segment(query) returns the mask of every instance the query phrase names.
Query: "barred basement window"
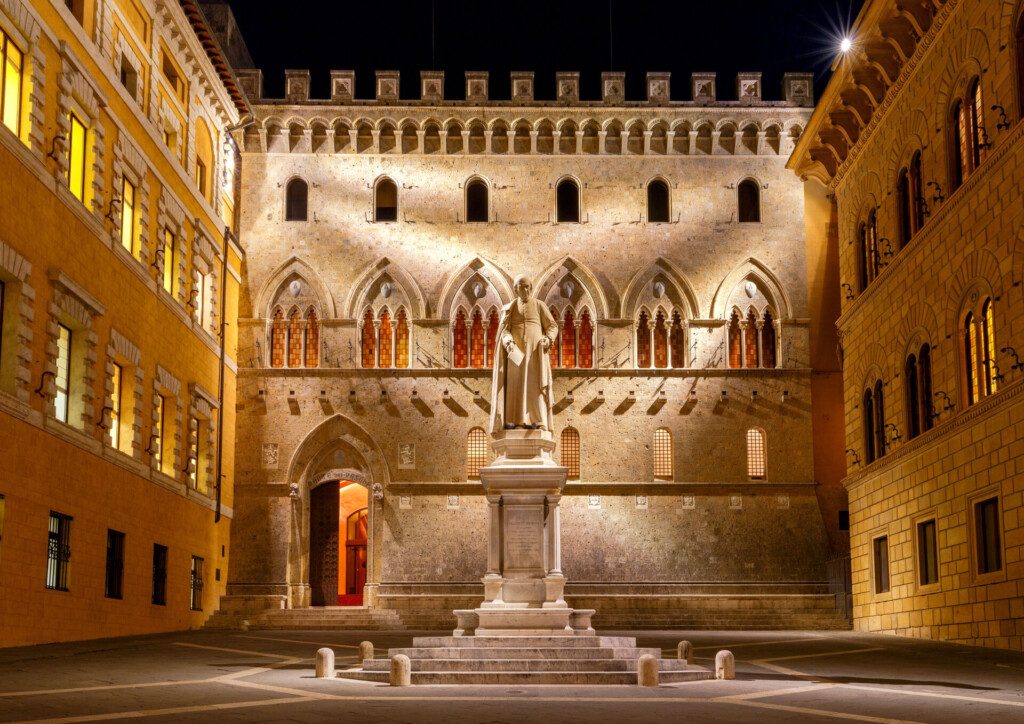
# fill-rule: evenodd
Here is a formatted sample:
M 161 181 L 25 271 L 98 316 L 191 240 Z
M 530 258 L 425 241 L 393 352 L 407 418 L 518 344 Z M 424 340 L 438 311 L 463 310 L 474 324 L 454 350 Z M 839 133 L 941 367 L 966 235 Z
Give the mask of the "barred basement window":
M 658 480 L 672 480 L 674 476 L 671 432 L 666 428 L 659 428 L 654 432 L 653 446 L 654 478 Z
M 765 434 L 761 429 L 748 429 L 746 436 L 747 440 L 747 459 L 748 477 L 752 479 L 764 479 L 766 475 L 766 463 Z
M 984 574 L 1002 570 L 998 497 L 993 497 L 974 504 L 977 564 L 978 574 Z
M 580 479 L 580 437 L 578 431 L 572 427 L 568 427 L 562 430 L 560 441 L 560 461 L 562 466 L 567 468 L 567 478 L 574 480 Z
M 885 593 L 890 590 L 888 536 L 881 536 L 873 540 L 873 564 L 874 591 L 876 594 Z
M 467 479 L 478 479 L 480 474 L 480 468 L 486 465 L 487 461 L 487 436 L 483 429 L 479 427 L 475 427 L 470 430 L 468 434 L 467 447 Z
M 68 591 L 68 569 L 71 552 L 70 547 L 70 528 L 72 517 L 51 511 L 49 519 L 48 550 L 48 556 L 46 578 L 46 589 Z
M 108 529 L 106 559 L 105 598 L 123 599 L 123 591 L 124 547 L 125 536 L 123 532 Z
M 938 582 L 937 540 L 936 531 L 936 521 L 933 519 L 919 523 L 917 527 L 918 537 L 918 557 L 920 585 L 930 585 Z
M 153 551 L 152 602 L 155 605 L 166 605 L 166 587 L 167 565 L 167 547 L 159 544 L 154 544 Z
M 194 611 L 202 611 L 202 596 L 204 584 L 203 575 L 203 569 L 204 559 L 197 556 L 192 556 L 191 560 L 190 583 L 190 608 Z

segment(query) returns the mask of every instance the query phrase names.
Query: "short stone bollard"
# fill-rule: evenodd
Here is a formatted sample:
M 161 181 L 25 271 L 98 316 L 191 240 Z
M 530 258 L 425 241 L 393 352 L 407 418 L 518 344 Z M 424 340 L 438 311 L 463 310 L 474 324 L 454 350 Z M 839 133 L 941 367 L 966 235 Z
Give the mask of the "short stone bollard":
M 677 656 L 679 660 L 685 660 L 688 665 L 692 664 L 694 656 L 692 643 L 686 640 L 684 640 L 679 642 L 677 649 Z
M 359 658 L 360 662 L 366 660 L 372 660 L 374 657 L 374 647 L 372 642 L 364 641 L 359 644 Z
M 330 648 L 325 647 L 317 650 L 316 654 L 315 673 L 316 678 L 333 678 L 335 675 L 335 652 Z
M 734 656 L 729 650 L 722 650 L 717 653 L 715 660 L 715 671 L 717 679 L 731 680 L 735 678 L 735 661 Z
M 389 681 L 390 686 L 411 686 L 411 663 L 408 656 L 401 654 L 397 654 L 391 658 Z
M 645 687 L 659 687 L 659 676 L 658 659 L 654 656 L 650 654 L 646 654 L 639 657 L 637 664 L 637 680 L 638 686 Z

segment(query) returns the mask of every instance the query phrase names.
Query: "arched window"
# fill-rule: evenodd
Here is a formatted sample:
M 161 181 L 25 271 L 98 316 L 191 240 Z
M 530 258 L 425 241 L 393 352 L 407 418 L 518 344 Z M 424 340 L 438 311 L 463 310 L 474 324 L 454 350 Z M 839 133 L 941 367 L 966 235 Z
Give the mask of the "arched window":
M 479 479 L 480 475 L 480 468 L 485 466 L 487 462 L 487 436 L 484 430 L 479 427 L 474 427 L 468 432 L 467 449 L 467 479 Z
M 668 331 L 667 324 L 664 312 L 660 310 L 656 313 L 653 334 L 653 357 L 654 367 L 663 369 L 668 367 Z
M 738 184 L 738 218 L 739 222 L 760 222 L 761 218 L 760 201 L 760 190 L 757 182 L 752 179 L 745 179 Z
M 319 325 L 315 309 L 310 308 L 307 313 L 306 318 L 305 362 L 305 367 L 310 368 L 315 368 L 319 367 Z
M 397 186 L 393 180 L 385 177 L 377 182 L 374 191 L 374 203 L 375 211 L 374 220 L 378 222 L 393 222 L 398 220 L 398 193 Z
M 371 368 L 375 367 L 376 355 L 376 333 L 373 313 L 371 309 L 367 309 L 364 314 L 362 322 L 361 337 L 361 366 L 364 368 Z
M 685 367 L 685 335 L 680 314 L 675 311 L 672 316 L 672 323 L 670 335 L 671 366 L 674 368 L 681 368 Z
M 968 312 L 964 319 L 962 335 L 964 370 L 967 404 L 971 405 L 978 401 L 979 397 L 978 372 L 979 368 L 978 359 L 977 333 L 975 327 L 975 321 L 973 313 Z
M 746 434 L 747 450 L 747 474 L 750 479 L 764 479 L 766 475 L 766 454 L 765 435 L 764 431 L 756 428 L 748 429 Z
M 580 479 L 580 437 L 578 431 L 572 427 L 567 427 L 562 430 L 560 441 L 560 464 L 567 469 L 567 479 L 576 480 Z
M 659 480 L 672 480 L 674 476 L 672 441 L 671 431 L 663 427 L 655 430 L 653 441 L 653 459 L 654 479 Z
M 306 221 L 308 212 L 308 185 L 302 178 L 294 178 L 288 182 L 286 189 L 286 210 L 285 221 Z
M 743 367 L 741 330 L 738 312 L 734 311 L 730 318 L 730 322 L 728 331 L 729 361 L 729 367 L 736 369 Z
M 909 180 L 911 235 L 915 234 L 924 226 L 924 208 L 923 197 L 924 193 L 922 173 L 922 156 L 921 151 L 917 151 L 912 157 L 909 169 Z
M 651 324 L 647 311 L 641 311 L 637 322 L 636 333 L 637 364 L 638 368 L 651 368 Z
M 669 190 L 668 185 L 664 180 L 658 179 L 650 181 L 647 187 L 647 219 L 649 223 L 670 222 L 670 211 Z
M 877 456 L 875 444 L 876 437 L 875 432 L 875 421 L 874 402 L 872 388 L 865 389 L 862 399 L 862 417 L 864 437 L 865 464 L 869 464 L 875 461 Z
M 302 317 L 298 309 L 293 309 L 289 316 L 288 338 L 288 367 L 293 368 L 298 368 L 302 366 L 303 358 L 303 322 Z
M 580 219 L 580 192 L 578 184 L 572 179 L 564 179 L 558 183 L 556 191 L 557 215 L 557 221 L 561 223 L 578 223 Z
M 879 271 L 879 258 L 877 244 L 877 215 L 874 209 L 869 214 L 867 222 L 859 227 L 859 237 L 861 269 L 861 291 L 866 290 L 868 286 L 876 277 Z
M 967 102 L 969 106 L 969 127 L 970 133 L 972 169 L 978 168 L 984 161 L 988 145 L 987 135 L 984 125 L 984 104 L 980 79 L 975 79 L 969 87 L 967 98 Z
M 487 184 L 480 179 L 472 179 L 466 186 L 466 222 L 489 222 L 489 193 Z
M 908 440 L 916 438 L 921 433 L 921 412 L 919 374 L 918 363 L 916 355 L 912 354 L 906 359 L 904 370 L 904 381 L 906 392 L 907 430 Z
M 744 366 L 748 368 L 755 368 L 759 367 L 758 352 L 759 333 L 758 326 L 758 321 L 756 313 L 752 308 L 748 312 L 744 334 L 745 347 L 744 354 Z
M 481 310 L 476 310 L 473 314 L 472 318 L 470 336 L 470 361 L 469 366 L 475 368 L 483 368 L 485 365 L 486 349 L 486 341 L 484 327 L 483 316 Z
M 994 337 L 994 312 L 992 299 L 988 298 L 982 303 L 981 336 L 982 346 L 981 353 L 982 365 L 984 373 L 984 395 L 987 396 L 996 393 L 998 384 L 997 377 L 998 372 L 996 366 L 996 353 Z
M 970 155 L 967 124 L 967 116 L 963 100 L 958 100 L 954 106 L 951 115 L 951 121 L 953 130 L 951 144 L 952 142 L 951 155 L 952 162 L 951 177 L 951 190 L 954 190 L 960 186 L 969 174 L 970 170 L 969 163 Z
M 285 364 L 285 352 L 287 332 L 287 327 L 282 308 L 275 309 L 271 327 L 271 368 L 283 368 Z
M 763 316 L 761 335 L 762 368 L 775 368 L 777 365 L 776 352 L 776 338 L 775 321 L 770 310 L 766 310 Z
M 873 398 L 875 418 L 874 422 L 875 442 L 875 450 L 878 457 L 884 456 L 886 452 L 886 428 L 883 391 L 883 384 L 881 380 L 875 382 Z
M 409 353 L 410 349 L 409 338 L 409 326 L 406 312 L 404 308 L 400 308 L 396 317 L 397 321 L 395 335 L 396 335 L 395 352 L 395 366 L 398 368 L 408 368 L 410 365 Z
M 919 402 L 922 433 L 932 428 L 934 419 L 931 368 L 931 355 L 930 345 L 926 343 L 921 347 L 918 359 Z
M 571 308 L 567 308 L 564 314 L 560 333 L 561 341 L 561 366 L 565 368 L 576 368 L 576 331 L 574 315 Z
M 497 310 L 492 308 L 488 318 L 487 341 L 487 355 L 486 366 L 490 369 L 494 364 L 494 358 L 497 342 L 497 333 L 499 325 L 499 318 Z
M 393 367 L 393 329 L 389 310 L 383 309 L 378 316 L 380 321 L 379 328 L 378 361 L 378 368 L 389 368 Z
M 463 309 L 459 309 L 456 314 L 453 324 L 452 333 L 452 365 L 456 368 L 466 368 L 469 362 L 468 335 L 466 314 Z
M 905 168 L 900 171 L 897 182 L 897 207 L 900 234 L 899 241 L 901 246 L 909 242 L 913 234 L 911 218 L 912 216 L 911 208 L 910 185 L 908 170 Z
M 579 336 L 579 368 L 592 368 L 594 365 L 593 350 L 593 334 L 594 332 L 589 311 L 585 309 L 580 316 Z

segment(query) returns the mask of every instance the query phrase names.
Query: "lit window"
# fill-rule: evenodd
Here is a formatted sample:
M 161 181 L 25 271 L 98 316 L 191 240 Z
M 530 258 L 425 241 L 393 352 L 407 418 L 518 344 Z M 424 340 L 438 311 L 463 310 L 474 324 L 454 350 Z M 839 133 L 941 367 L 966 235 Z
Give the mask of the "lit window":
M 986 396 L 993 394 L 997 391 L 998 383 L 996 376 L 998 372 L 996 365 L 996 353 L 994 337 L 994 320 L 993 303 L 992 299 L 986 299 L 982 306 L 982 348 L 981 352 L 984 371 L 984 390 Z
M 480 469 L 487 464 L 487 436 L 482 428 L 476 427 L 469 431 L 467 443 L 467 479 L 478 479 L 480 476 Z
M 409 353 L 410 349 L 409 336 L 409 326 L 406 312 L 404 308 L 400 308 L 397 315 L 395 351 L 395 366 L 398 368 L 407 368 L 410 366 Z
M 659 309 L 655 316 L 653 332 L 653 366 L 660 369 L 669 367 L 668 350 L 668 331 L 665 313 Z
M 747 461 L 748 477 L 751 479 L 764 479 L 766 475 L 766 464 L 765 433 L 758 429 L 749 429 L 746 434 L 747 444 Z
M 917 527 L 918 535 L 918 551 L 919 579 L 920 585 L 930 585 L 938 582 L 937 538 L 936 533 L 936 521 L 933 519 L 919 523 Z
M 71 193 L 81 202 L 85 204 L 86 196 L 86 142 L 87 128 L 73 111 L 69 116 L 68 165 L 66 176 Z
M 0 121 L 20 138 L 21 116 L 21 108 L 23 92 L 24 68 L 24 57 L 22 52 L 7 34 L 0 30 L 0 40 L 2 57 L 3 71 L 0 75 Z
M 469 361 L 468 336 L 467 323 L 465 311 L 460 308 L 457 312 L 453 323 L 452 334 L 452 348 L 453 352 L 452 361 L 452 366 L 456 368 L 467 368 Z
M 70 528 L 72 517 L 51 511 L 49 519 L 48 548 L 48 555 L 45 587 L 52 590 L 68 591 L 68 567 L 71 553 L 70 548 Z
M 56 390 L 55 405 L 55 417 L 63 423 L 68 423 L 70 381 L 71 349 L 72 336 L 70 328 L 58 323 L 57 346 L 57 354 L 55 362 L 56 372 L 54 381 Z
M 964 370 L 967 402 L 970 406 L 979 400 L 978 372 L 979 370 L 976 326 L 973 313 L 968 313 L 964 319 L 963 328 L 963 338 Z
M 645 311 L 641 311 L 637 322 L 636 333 L 637 364 L 638 368 L 645 369 L 651 367 L 651 347 L 652 341 L 651 336 L 652 328 L 648 313 Z
M 127 178 L 123 178 L 122 191 L 121 232 L 121 242 L 123 247 L 130 253 L 134 253 L 135 239 L 136 195 L 136 188 Z
M 654 478 L 660 480 L 672 480 L 674 476 L 673 465 L 672 436 L 670 431 L 665 428 L 659 428 L 654 432 L 653 446 Z
M 594 331 L 589 310 L 584 309 L 580 316 L 579 333 L 579 367 L 584 368 L 592 368 L 594 365 L 594 357 L 593 353 L 594 349 L 593 341 Z
M 122 406 L 123 368 L 116 363 L 112 365 L 111 383 L 110 414 L 110 422 L 109 437 L 111 446 L 116 449 L 120 447 L 120 429 Z
M 274 313 L 271 328 L 271 368 L 283 368 L 285 361 L 285 348 L 286 344 L 287 328 L 282 309 L 277 308 Z
M 201 492 L 205 492 L 205 478 L 199 474 L 202 459 L 203 447 L 203 428 L 201 419 L 197 417 L 193 417 L 191 421 L 191 427 L 194 431 L 195 441 L 189 467 L 189 477 L 190 487 Z
M 205 326 L 207 319 L 207 311 L 206 307 L 207 299 L 207 281 L 208 275 L 196 269 L 194 273 L 195 281 L 195 286 L 193 291 L 194 297 L 194 309 L 195 319 L 201 327 Z
M 202 597 L 204 585 L 203 567 L 204 559 L 197 556 L 192 556 L 191 560 L 190 583 L 190 608 L 194 611 L 202 611 Z
M 985 159 L 988 144 L 986 132 L 984 126 L 984 106 L 980 79 L 976 79 L 968 92 L 967 100 L 970 108 L 970 127 L 972 159 L 973 168 L 978 168 Z
M 565 368 L 573 368 L 577 367 L 576 340 L 577 331 L 574 314 L 572 308 L 567 308 L 563 316 L 561 332 L 560 331 L 561 351 L 561 366 Z
M 383 309 L 379 316 L 380 323 L 379 330 L 378 363 L 379 368 L 393 368 L 393 330 L 390 313 L 387 309 Z
M 874 587 L 874 592 L 877 594 L 888 592 L 890 588 L 888 539 L 886 535 L 873 539 Z
M 122 599 L 123 592 L 124 553 L 125 533 L 108 529 L 106 556 L 105 597 L 115 599 Z
M 373 314 L 372 310 L 368 308 L 365 312 L 362 320 L 361 337 L 361 366 L 364 368 L 374 368 L 376 360 L 376 333 Z
M 154 421 L 151 435 L 150 446 L 152 457 L 153 467 L 159 471 L 163 470 L 163 456 L 165 435 L 165 418 L 166 406 L 164 397 L 161 395 L 157 395 L 154 401 Z
M 175 270 L 177 263 L 177 257 L 175 239 L 174 235 L 170 228 L 165 228 L 164 232 L 163 247 L 163 277 L 162 282 L 165 292 L 172 295 L 174 294 Z
M 998 498 L 993 497 L 974 504 L 977 564 L 978 574 L 992 573 L 1002 569 L 1000 527 Z
M 875 438 L 874 423 L 875 425 L 873 391 L 869 388 L 863 393 L 862 404 L 862 417 L 864 437 L 865 453 L 865 463 L 870 464 L 876 459 Z
M 742 332 L 740 324 L 738 310 L 734 310 L 731 316 L 728 330 L 729 352 L 729 367 L 735 369 L 742 368 L 743 364 L 742 345 Z
M 207 189 L 207 167 L 205 162 L 201 159 L 197 157 L 195 173 L 196 181 L 200 194 L 206 197 Z
M 378 222 L 392 222 L 397 221 L 398 197 L 398 191 L 395 182 L 388 178 L 383 178 L 376 184 L 374 196 L 375 210 L 374 220 Z
M 470 362 L 469 366 L 475 368 L 483 368 L 485 364 L 486 352 L 486 342 L 482 312 L 478 308 L 473 314 L 471 325 L 469 346 L 470 348 Z
M 306 316 L 305 364 L 306 368 L 315 368 L 319 367 L 319 325 L 315 309 L 309 309 Z
M 561 465 L 567 469 L 567 478 L 574 480 L 580 479 L 580 437 L 578 431 L 572 427 L 568 427 L 562 430 L 560 441 L 560 459 Z
M 303 319 L 298 309 L 293 309 L 289 316 L 289 320 L 288 333 L 289 337 L 288 344 L 288 366 L 291 368 L 298 368 L 302 366 L 303 358 Z

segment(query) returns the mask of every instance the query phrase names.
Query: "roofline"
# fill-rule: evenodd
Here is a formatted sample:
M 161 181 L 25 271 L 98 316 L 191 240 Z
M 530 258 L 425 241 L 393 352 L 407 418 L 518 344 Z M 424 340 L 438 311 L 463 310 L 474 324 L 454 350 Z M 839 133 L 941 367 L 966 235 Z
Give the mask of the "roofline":
M 239 113 L 243 115 L 252 114 L 252 109 L 246 96 L 242 91 L 234 70 L 226 60 L 225 56 L 207 23 L 205 16 L 195 0 L 179 0 L 183 11 L 188 19 L 196 35 L 207 54 L 210 61 Z

